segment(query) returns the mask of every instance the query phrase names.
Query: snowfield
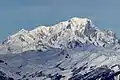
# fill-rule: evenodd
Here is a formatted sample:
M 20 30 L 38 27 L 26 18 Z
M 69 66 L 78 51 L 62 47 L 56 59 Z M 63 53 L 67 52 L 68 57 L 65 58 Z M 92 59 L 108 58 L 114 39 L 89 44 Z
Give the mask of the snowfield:
M 115 33 L 110 30 L 103 30 L 103 31 L 94 26 L 91 20 L 86 18 L 82 18 L 74 17 L 72 19 L 58 23 L 53 26 L 40 26 L 37 28 L 30 31 L 25 30 L 23 29 L 16 33 L 10 36 L 5 40 L 1 42 L 0 47 L 0 80 L 120 80 L 120 41 L 117 37 Z

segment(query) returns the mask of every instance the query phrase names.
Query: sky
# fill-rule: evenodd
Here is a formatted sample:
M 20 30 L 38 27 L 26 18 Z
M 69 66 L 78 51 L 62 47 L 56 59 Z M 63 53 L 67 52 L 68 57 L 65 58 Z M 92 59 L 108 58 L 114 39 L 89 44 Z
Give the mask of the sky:
M 78 17 L 87 18 L 91 19 L 95 26 L 101 29 L 112 29 L 115 33 L 116 31 L 117 36 L 120 37 L 120 8 L 120 0 L 0 0 L 0 40 L 4 39 L 9 36 L 15 33 L 21 29 L 23 28 L 26 29 L 30 30 L 35 28 L 39 25 L 41 24 L 45 25 L 53 25 L 57 22 L 67 20 L 73 17 Z

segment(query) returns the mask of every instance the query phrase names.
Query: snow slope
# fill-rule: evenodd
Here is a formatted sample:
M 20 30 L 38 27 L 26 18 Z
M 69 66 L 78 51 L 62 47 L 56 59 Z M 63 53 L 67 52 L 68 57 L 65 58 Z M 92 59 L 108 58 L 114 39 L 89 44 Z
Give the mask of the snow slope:
M 53 26 L 40 26 L 35 29 L 28 31 L 23 29 L 18 32 L 17 33 L 10 36 L 9 36 L 7 40 L 3 42 L 6 47 L 7 47 L 8 51 L 12 52 L 13 53 L 20 53 L 25 51 L 34 50 L 40 50 L 44 51 L 49 49 L 50 48 L 71 48 L 76 47 L 77 44 L 92 44 L 96 46 L 103 47 L 105 47 L 114 46 L 118 40 L 116 37 L 115 33 L 109 30 L 103 30 L 105 31 L 100 30 L 94 26 L 91 20 L 86 18 L 81 18 L 75 17 L 71 19 L 66 21 L 60 22 L 56 24 Z
M 58 23 L 53 26 L 41 26 L 29 31 L 23 29 L 18 32 L 15 34 L 10 36 L 0 44 L 0 80 L 119 80 L 120 78 L 120 40 L 117 38 L 115 33 L 110 30 L 105 30 L 103 31 L 94 26 L 91 20 L 86 18 L 82 18 L 74 17 L 72 19 Z
M 39 51 L 28 51 L 23 53 L 17 54 L 4 54 L 0 55 L 0 60 L 4 61 L 1 64 L 0 62 L 0 67 L 2 71 L 2 72 L 6 73 L 6 75 L 14 79 L 15 80 L 99 80 L 119 80 L 119 73 L 118 75 L 114 75 L 120 72 L 120 53 L 115 51 L 105 49 L 101 48 L 97 48 L 93 47 L 94 48 L 89 47 L 91 48 L 87 48 L 87 50 L 84 50 L 84 48 L 78 48 L 61 50 L 59 49 L 53 49 L 46 51 L 43 52 Z M 111 74 L 111 79 L 108 79 L 109 77 Z M 101 79 L 101 78 L 105 78 L 106 79 Z M 106 74 L 105 76 L 102 74 Z M 112 79 L 113 78 L 115 79 Z

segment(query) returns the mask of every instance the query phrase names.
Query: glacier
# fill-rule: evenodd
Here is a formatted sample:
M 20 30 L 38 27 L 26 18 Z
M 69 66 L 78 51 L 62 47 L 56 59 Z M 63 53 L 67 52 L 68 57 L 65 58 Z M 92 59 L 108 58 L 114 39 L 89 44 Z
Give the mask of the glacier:
M 38 26 L 38 27 L 34 29 L 29 31 L 24 29 L 22 29 L 18 32 L 8 37 L 0 43 L 0 80 L 119 80 L 120 78 L 120 40 L 116 35 L 115 33 L 110 30 L 101 30 L 93 24 L 91 20 L 87 18 L 83 18 L 75 17 L 66 21 L 59 22 L 52 26 Z

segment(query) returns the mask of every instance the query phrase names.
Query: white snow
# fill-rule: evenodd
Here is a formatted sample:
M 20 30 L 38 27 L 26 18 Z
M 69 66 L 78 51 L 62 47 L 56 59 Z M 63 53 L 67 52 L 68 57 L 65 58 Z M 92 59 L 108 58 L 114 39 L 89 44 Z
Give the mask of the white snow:
M 115 44 L 115 43 L 117 40 L 115 33 L 114 33 L 111 31 L 110 30 L 102 31 L 95 27 L 94 26 L 91 20 L 86 18 L 81 18 L 75 17 L 67 21 L 60 22 L 56 24 L 53 26 L 39 26 L 36 28 L 30 31 L 28 31 L 23 29 L 19 31 L 19 32 L 15 34 L 10 36 L 8 40 L 4 45 L 5 45 L 11 49 L 11 52 L 14 53 L 19 53 L 31 50 L 46 50 L 51 47 L 54 48 L 61 48 L 69 46 L 68 43 L 73 41 L 77 41 L 85 44 L 87 43 L 94 44 L 94 45 L 103 47 L 104 46 L 108 46 L 109 48 L 109 44 Z M 74 45 L 73 46 L 74 48 Z
M 52 80 L 46 76 L 48 76 L 48 74 L 54 75 L 58 73 L 64 76 L 63 80 L 67 80 L 71 77 L 73 72 L 71 71 L 75 68 L 79 68 L 84 65 L 88 68 L 79 72 L 82 74 L 89 72 L 90 67 L 92 66 L 99 67 L 103 65 L 112 66 L 114 62 L 114 64 L 120 64 L 120 55 L 119 51 L 120 49 L 120 45 L 117 43 L 118 39 L 116 37 L 115 33 L 109 30 L 103 30 L 105 31 L 100 30 L 94 26 L 91 20 L 86 18 L 81 18 L 75 17 L 71 19 L 66 21 L 60 22 L 52 26 L 39 26 L 33 30 L 29 31 L 23 29 L 19 31 L 19 32 L 15 34 L 10 36 L 7 41 L 3 44 L 0 44 L 0 59 L 5 61 L 8 65 L 2 64 L 0 63 L 1 70 L 5 72 L 8 76 L 12 76 L 16 80 L 23 77 L 24 75 L 31 80 Z M 36 77 L 34 74 L 39 71 L 43 71 L 44 76 Z M 119 71 L 119 67 L 117 66 L 112 69 L 115 71 Z M 15 73 L 20 71 L 20 75 Z M 34 76 L 35 77 L 31 77 L 30 75 L 34 75 Z M 21 53 L 19 54 L 12 54 L 14 53 Z M 40 51 L 38 53 L 37 49 L 38 50 Z M 58 65 L 60 66 L 55 66 Z

